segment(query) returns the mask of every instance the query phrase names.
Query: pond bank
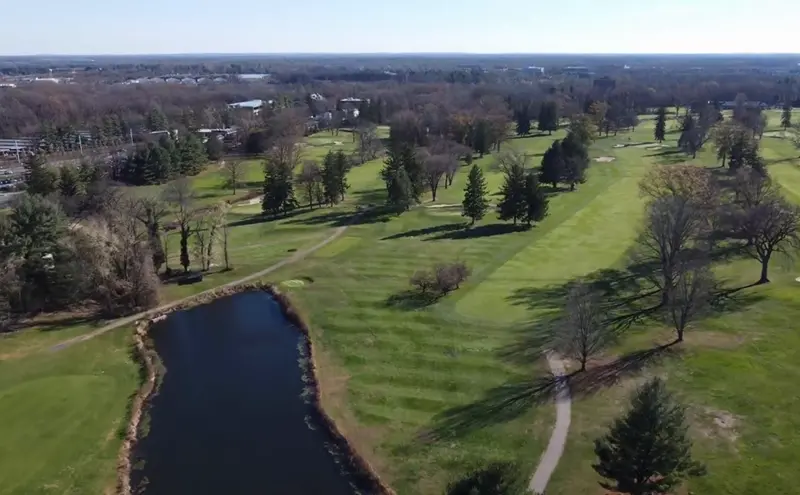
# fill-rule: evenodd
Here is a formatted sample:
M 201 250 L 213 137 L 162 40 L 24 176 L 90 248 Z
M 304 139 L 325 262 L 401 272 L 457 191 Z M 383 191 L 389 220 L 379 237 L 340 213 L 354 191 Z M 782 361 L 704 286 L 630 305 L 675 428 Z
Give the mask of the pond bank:
M 306 323 L 293 307 L 289 299 L 272 286 L 260 284 L 249 284 L 225 289 L 190 302 L 170 311 L 183 310 L 205 305 L 217 299 L 243 293 L 266 293 L 270 299 L 250 299 L 243 303 L 253 311 L 257 304 L 271 305 L 275 303 L 284 321 L 301 334 L 302 338 L 296 338 L 295 348 L 292 356 L 280 355 L 272 355 L 269 364 L 277 359 L 285 360 L 291 358 L 294 363 L 295 371 L 303 373 L 304 397 L 311 412 L 306 419 L 306 428 L 313 430 L 319 427 L 326 436 L 326 443 L 332 446 L 331 451 L 336 453 L 336 462 L 342 465 L 353 485 L 362 493 L 392 494 L 394 493 L 374 472 L 367 461 L 356 452 L 321 406 L 313 344 Z M 157 444 L 157 440 L 148 441 L 143 431 L 151 427 L 155 429 L 168 419 L 153 416 L 153 425 L 147 425 L 147 419 L 141 421 L 142 416 L 146 418 L 156 411 L 148 411 L 156 399 L 165 404 L 164 397 L 158 398 L 160 384 L 163 374 L 158 363 L 159 357 L 156 352 L 165 350 L 170 354 L 167 358 L 176 362 L 176 374 L 173 379 L 177 382 L 184 380 L 183 389 L 192 382 L 180 377 L 180 362 L 176 360 L 176 353 L 170 350 L 170 346 L 183 349 L 187 344 L 185 337 L 180 346 L 163 339 L 163 349 L 156 345 L 153 338 L 154 330 L 159 329 L 165 324 L 166 313 L 156 318 L 142 322 L 137 326 L 135 337 L 135 350 L 143 370 L 143 385 L 132 401 L 129 427 L 120 454 L 118 476 L 118 494 L 129 495 L 141 479 L 131 483 L 132 478 L 138 478 L 135 469 L 137 451 L 142 447 Z M 264 408 L 264 404 L 257 402 L 267 400 L 266 395 L 248 395 L 248 401 L 252 397 L 254 412 L 258 412 L 259 405 L 269 417 L 272 412 Z M 257 352 L 269 353 L 271 345 L 279 343 L 272 342 L 265 347 L 263 341 L 253 340 L 253 349 Z M 241 396 L 231 395 L 225 397 L 223 388 L 223 395 L 216 399 L 234 403 L 241 400 Z M 252 332 L 245 328 L 245 338 L 264 339 L 263 335 Z M 196 391 L 199 402 L 211 400 L 204 396 L 211 387 L 204 390 Z M 243 408 L 229 409 L 223 408 L 218 409 L 230 416 L 231 411 L 241 414 Z M 255 358 L 262 356 L 255 356 L 250 366 L 264 366 L 268 364 Z M 222 301 L 224 307 L 232 307 L 233 301 Z M 258 431 L 268 427 L 268 420 L 259 426 Z M 269 442 L 262 439 L 264 449 L 270 449 Z M 197 354 L 202 357 L 207 350 L 198 349 Z M 214 380 L 213 373 L 208 373 L 205 379 Z M 169 394 L 179 393 L 171 390 L 178 390 L 173 385 Z M 260 318 L 264 317 L 266 309 L 262 308 Z M 188 316 L 176 315 L 172 318 L 188 318 Z M 238 307 L 237 312 L 245 311 L 244 306 Z M 197 339 L 202 338 L 202 333 L 197 333 Z M 314 476 L 314 472 L 307 472 L 308 476 Z M 268 338 L 285 338 L 274 335 Z M 264 482 L 268 482 L 269 477 L 265 475 Z M 263 320 L 256 323 L 263 327 Z M 196 308 L 205 312 L 208 308 Z M 238 353 L 248 351 L 239 348 Z M 209 319 L 207 311 L 203 318 Z M 229 454 L 236 457 L 237 451 Z M 181 338 L 171 334 L 170 338 Z M 250 372 L 261 372 L 251 368 Z M 252 322 L 247 324 L 252 330 Z M 294 380 L 287 375 L 286 380 Z M 242 446 L 252 448 L 252 444 Z M 298 365 L 297 352 L 300 356 Z M 282 345 L 286 348 L 286 340 Z M 230 329 L 234 334 L 236 329 Z M 213 368 L 213 362 L 208 365 Z M 161 432 L 166 427 L 161 426 Z M 219 427 L 224 429 L 225 425 Z

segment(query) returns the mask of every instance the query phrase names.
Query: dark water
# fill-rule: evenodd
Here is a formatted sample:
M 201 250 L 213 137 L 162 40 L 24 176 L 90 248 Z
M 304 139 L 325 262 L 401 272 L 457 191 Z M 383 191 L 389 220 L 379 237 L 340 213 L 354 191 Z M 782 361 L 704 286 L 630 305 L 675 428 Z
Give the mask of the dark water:
M 284 319 L 277 304 L 266 293 L 245 293 L 216 301 L 212 304 L 173 314 L 152 329 L 155 346 L 167 369 L 159 394 L 152 401 L 149 434 L 137 445 L 137 458 L 145 463 L 132 480 L 145 488 L 145 494 L 256 494 L 295 495 L 314 494 L 351 495 L 356 493 L 326 448 L 329 438 L 321 428 L 308 428 L 314 411 L 300 398 L 304 385 L 299 364 L 301 334 Z

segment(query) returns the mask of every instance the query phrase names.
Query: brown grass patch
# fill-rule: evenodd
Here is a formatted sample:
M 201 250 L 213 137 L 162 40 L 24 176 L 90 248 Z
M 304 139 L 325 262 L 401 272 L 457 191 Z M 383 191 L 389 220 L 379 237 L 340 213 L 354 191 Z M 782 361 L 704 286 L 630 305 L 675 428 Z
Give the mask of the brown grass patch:
M 685 336 L 685 342 L 694 347 L 701 347 L 717 349 L 733 349 L 742 345 L 745 341 L 744 336 L 726 333 L 710 331 L 692 332 L 688 330 Z

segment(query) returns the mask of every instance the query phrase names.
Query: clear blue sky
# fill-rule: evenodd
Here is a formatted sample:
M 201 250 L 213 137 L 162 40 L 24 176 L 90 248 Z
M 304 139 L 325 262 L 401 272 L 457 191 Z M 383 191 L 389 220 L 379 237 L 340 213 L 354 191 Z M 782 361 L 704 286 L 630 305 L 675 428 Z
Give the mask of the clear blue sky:
M 800 1 L 794 0 L 362 0 L 11 0 L 2 10 L 5 19 L 0 30 L 0 55 L 43 54 L 245 53 L 434 52 L 513 53 L 800 53 Z

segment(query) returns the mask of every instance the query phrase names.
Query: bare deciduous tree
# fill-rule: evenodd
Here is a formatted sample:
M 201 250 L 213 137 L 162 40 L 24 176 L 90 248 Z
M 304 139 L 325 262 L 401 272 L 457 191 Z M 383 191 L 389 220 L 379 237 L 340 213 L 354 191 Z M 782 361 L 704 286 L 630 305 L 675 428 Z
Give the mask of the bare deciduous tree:
M 81 261 L 82 270 L 92 285 L 92 297 L 100 306 L 106 316 L 119 316 L 157 305 L 159 282 L 152 264 L 152 256 L 146 234 L 134 232 L 124 218 L 131 218 L 129 211 L 109 212 L 102 216 L 96 216 L 81 223 L 79 228 L 72 228 L 68 240 L 77 256 Z
M 191 223 L 195 213 L 194 208 L 194 203 L 195 195 L 188 178 L 182 177 L 168 184 L 163 192 L 163 197 L 165 201 L 175 209 L 175 217 L 180 236 L 180 264 L 184 267 L 184 272 L 188 272 L 190 262 L 188 242 L 192 232 Z
M 357 134 L 358 138 L 358 152 L 359 161 L 362 163 L 375 159 L 378 155 L 381 148 L 381 142 L 377 135 L 377 127 L 371 124 L 367 124 L 357 128 L 354 135 Z
M 161 223 L 167 214 L 167 206 L 160 198 L 154 197 L 144 197 L 137 200 L 133 203 L 132 215 L 144 226 L 147 233 L 151 251 L 152 251 L 154 269 L 158 272 L 162 264 L 166 263 L 166 255 L 162 246 L 161 235 Z
M 798 237 L 798 228 L 800 228 L 800 209 L 787 201 L 779 195 L 773 195 L 754 207 L 743 209 L 736 224 L 738 231 L 742 237 L 748 241 L 745 251 L 753 258 L 761 263 L 761 275 L 758 284 L 769 283 L 768 272 L 769 263 L 774 253 L 778 252 L 791 256 L 800 246 L 800 237 Z
M 242 169 L 242 161 L 235 159 L 226 159 L 223 164 L 223 169 L 224 175 L 228 184 L 232 189 L 233 196 L 236 194 L 238 183 L 241 177 Z
M 321 168 L 315 161 L 305 161 L 299 173 L 296 175 L 296 181 L 309 205 L 309 208 L 313 209 L 314 201 L 321 205 L 320 200 L 323 196 L 323 181 Z
M 710 233 L 716 221 L 719 199 L 719 192 L 708 171 L 688 165 L 659 167 L 651 171 L 640 183 L 640 192 L 651 199 L 647 206 L 645 228 L 639 238 L 636 256 L 640 262 L 654 265 L 657 269 L 651 271 L 650 279 L 660 291 L 662 306 L 668 302 L 669 292 L 676 281 L 678 264 L 693 258 L 708 246 L 704 244 L 711 239 Z
M 217 217 L 217 221 L 220 227 L 219 243 L 222 251 L 226 271 L 232 268 L 229 257 L 229 245 L 230 227 L 227 220 L 227 216 L 230 210 L 230 205 L 225 202 L 221 202 L 216 207 L 214 215 Z
M 193 253 L 196 260 L 199 260 L 201 271 L 207 271 L 211 262 L 207 254 L 212 242 L 210 237 L 209 222 L 209 216 L 204 212 L 197 212 L 193 218 L 192 237 L 194 242 L 193 249 Z
M 426 153 L 422 156 L 424 175 L 427 185 L 431 190 L 433 202 L 435 202 L 438 189 L 442 179 L 451 167 L 453 160 L 449 155 L 431 155 Z
M 734 180 L 733 187 L 737 202 L 739 202 L 743 208 L 749 209 L 761 204 L 778 193 L 777 187 L 768 176 L 763 175 L 757 171 L 749 168 L 742 168 L 738 170 Z
M 678 264 L 690 258 L 696 248 L 697 241 L 701 239 L 708 222 L 701 209 L 683 198 L 677 197 L 664 197 L 655 200 L 647 206 L 645 227 L 638 240 L 638 248 L 636 255 L 639 261 L 653 265 L 656 269 L 651 271 L 650 279 L 662 293 L 662 304 L 667 304 L 669 292 L 675 283 Z
M 566 305 L 565 324 L 560 333 L 556 338 L 555 347 L 564 354 L 578 360 L 581 365 L 580 371 L 585 371 L 587 361 L 601 349 L 607 341 L 607 333 L 602 324 L 602 314 L 596 295 L 584 284 L 578 284 L 570 290 Z
M 677 342 L 683 342 L 685 331 L 690 323 L 707 308 L 715 284 L 713 274 L 706 262 L 696 262 L 682 263 L 677 268 L 678 273 L 674 284 L 669 293 L 667 305 L 669 319 L 675 329 Z

